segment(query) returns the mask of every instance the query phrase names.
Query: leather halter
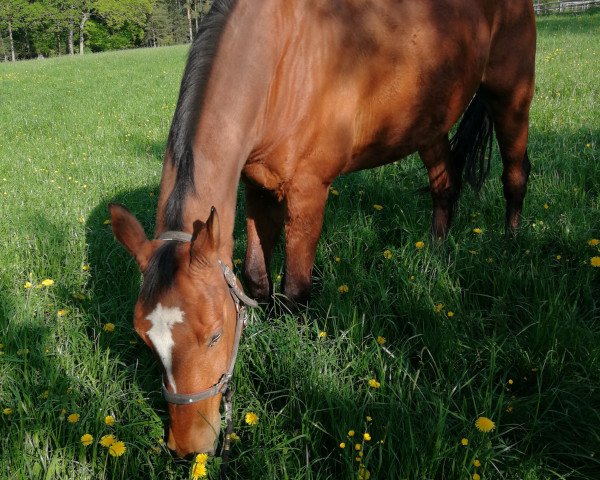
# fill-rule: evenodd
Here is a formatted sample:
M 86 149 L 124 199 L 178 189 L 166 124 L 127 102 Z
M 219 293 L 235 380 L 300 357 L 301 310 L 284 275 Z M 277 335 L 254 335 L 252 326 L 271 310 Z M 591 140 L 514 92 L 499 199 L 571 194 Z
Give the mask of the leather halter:
M 162 392 L 165 399 L 168 403 L 180 405 L 186 405 L 195 403 L 210 398 L 219 394 L 223 394 L 223 398 L 228 397 L 227 393 L 231 391 L 230 385 L 239 348 L 242 331 L 247 321 L 247 315 L 246 306 L 257 307 L 258 303 L 254 300 L 250 298 L 238 287 L 236 276 L 229 266 L 220 260 L 218 260 L 218 264 L 228 285 L 230 293 L 235 305 L 236 311 L 236 327 L 232 353 L 227 371 L 221 377 L 213 386 L 198 392 L 190 394 L 175 393 L 168 391 L 164 383 L 164 377 L 162 384 Z M 158 236 L 158 240 L 171 241 L 190 242 L 192 239 L 192 235 L 188 233 L 179 231 L 167 231 Z M 225 405 L 225 411 L 231 410 L 231 405 Z

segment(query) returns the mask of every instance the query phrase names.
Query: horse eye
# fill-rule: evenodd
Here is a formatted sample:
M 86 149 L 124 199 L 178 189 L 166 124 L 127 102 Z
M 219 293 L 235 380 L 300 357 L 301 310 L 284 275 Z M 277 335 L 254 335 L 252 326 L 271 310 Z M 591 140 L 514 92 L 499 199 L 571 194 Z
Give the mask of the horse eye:
M 214 334 L 210 341 L 208 346 L 211 347 L 218 342 L 222 335 L 222 333 Z

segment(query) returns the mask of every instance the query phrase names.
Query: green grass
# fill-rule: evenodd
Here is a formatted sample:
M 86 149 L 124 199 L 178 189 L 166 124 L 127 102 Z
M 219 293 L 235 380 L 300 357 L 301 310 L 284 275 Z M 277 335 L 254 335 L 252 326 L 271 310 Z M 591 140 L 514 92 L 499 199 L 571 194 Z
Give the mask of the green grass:
M 427 180 L 418 158 L 337 179 L 338 195 L 330 198 L 315 268 L 315 291 L 309 309 L 296 316 L 256 311 L 243 337 L 236 373 L 235 428 L 241 439 L 232 449 L 232 479 L 357 479 L 354 445 L 367 430 L 373 439 L 364 443 L 363 463 L 376 479 L 467 479 L 473 474 L 475 457 L 483 464 L 478 470 L 483 479 L 547 479 L 600 478 L 600 269 L 591 268 L 590 259 L 600 253 L 587 240 L 600 237 L 600 42 L 600 12 L 540 19 L 536 97 L 532 108 L 530 151 L 533 167 L 522 230 L 514 241 L 503 236 L 504 203 L 501 192 L 499 158 L 480 196 L 464 191 L 450 237 L 443 245 L 433 246 L 429 236 L 431 204 L 429 197 L 415 193 Z M 160 393 L 159 371 L 149 350 L 135 337 L 131 319 L 140 279 L 135 265 L 105 225 L 108 201 L 120 201 L 133 210 L 151 233 L 164 148 L 187 48 L 177 47 L 0 65 L 0 262 L 0 406 L 14 411 L 0 416 L 0 478 L 49 479 L 134 478 L 189 479 L 190 463 L 174 461 L 159 441 L 167 414 Z M 112 432 L 128 446 L 122 458 L 111 458 L 96 441 Z M 243 206 L 239 208 L 235 258 L 244 257 Z M 481 414 L 495 420 L 496 428 L 490 435 L 477 432 L 473 423 Z M 245 412 L 254 411 L 261 417 L 257 427 L 244 425 Z M 78 439 L 89 432 L 96 440 L 85 448 Z M 275 275 L 282 269 L 282 251 L 278 251 L 273 268 Z M 112 413 L 118 422 L 107 428 L 103 418 Z M 67 414 L 80 413 L 79 423 L 68 423 Z M 51 287 L 36 288 L 47 277 L 55 281 Z M 382 384 L 377 390 L 367 384 L 374 377 Z M 104 332 L 105 323 L 115 323 L 114 333 Z M 387 339 L 383 348 L 375 341 L 380 334 Z M 349 285 L 347 294 L 337 291 L 341 284 Z

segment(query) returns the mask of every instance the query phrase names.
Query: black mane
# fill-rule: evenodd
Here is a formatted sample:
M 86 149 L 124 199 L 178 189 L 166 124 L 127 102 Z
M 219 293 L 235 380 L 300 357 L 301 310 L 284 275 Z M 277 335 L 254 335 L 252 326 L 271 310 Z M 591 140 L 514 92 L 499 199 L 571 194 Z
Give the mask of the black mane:
M 171 160 L 177 172 L 174 187 L 166 203 L 164 218 L 167 230 L 182 230 L 182 210 L 185 198 L 189 193 L 194 191 L 194 163 L 192 147 L 206 87 L 215 54 L 229 14 L 232 10 L 237 0 L 215 0 L 210 11 L 201 23 L 195 39 L 191 47 L 181 84 L 179 97 L 169 133 L 167 149 L 171 155 Z
M 174 280 L 178 267 L 176 256 L 176 249 L 179 242 L 169 241 L 160 247 L 152 257 L 143 274 L 144 279 L 140 293 L 139 298 L 145 306 L 149 306 L 153 303 L 157 296 L 170 287 Z

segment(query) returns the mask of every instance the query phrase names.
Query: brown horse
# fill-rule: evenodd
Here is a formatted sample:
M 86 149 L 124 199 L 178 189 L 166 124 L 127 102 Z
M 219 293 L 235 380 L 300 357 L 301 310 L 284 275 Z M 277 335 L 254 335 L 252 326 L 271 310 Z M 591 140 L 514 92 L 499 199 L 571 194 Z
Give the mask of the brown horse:
M 135 312 L 135 328 L 161 361 L 170 417 L 169 446 L 181 455 L 199 451 L 214 452 L 220 426 L 219 401 L 236 349 L 243 295 L 230 274 L 236 195 L 240 177 L 245 181 L 248 243 L 244 274 L 251 296 L 267 301 L 273 289 L 268 266 L 276 241 L 284 228 L 286 260 L 283 293 L 294 302 L 308 299 L 312 269 L 329 187 L 338 175 L 383 164 L 418 151 L 428 171 L 433 205 L 433 236 L 446 236 L 464 175 L 480 184 L 486 172 L 493 124 L 502 157 L 507 230 L 514 231 L 519 224 L 530 166 L 527 158 L 528 118 L 534 85 L 535 23 L 531 0 L 375 0 L 216 0 L 190 51 L 166 151 L 159 196 L 155 239 L 147 239 L 138 221 L 122 206 L 110 205 L 114 234 L 135 258 L 145 277 Z M 449 141 L 448 132 L 463 114 L 463 119 L 454 138 Z

